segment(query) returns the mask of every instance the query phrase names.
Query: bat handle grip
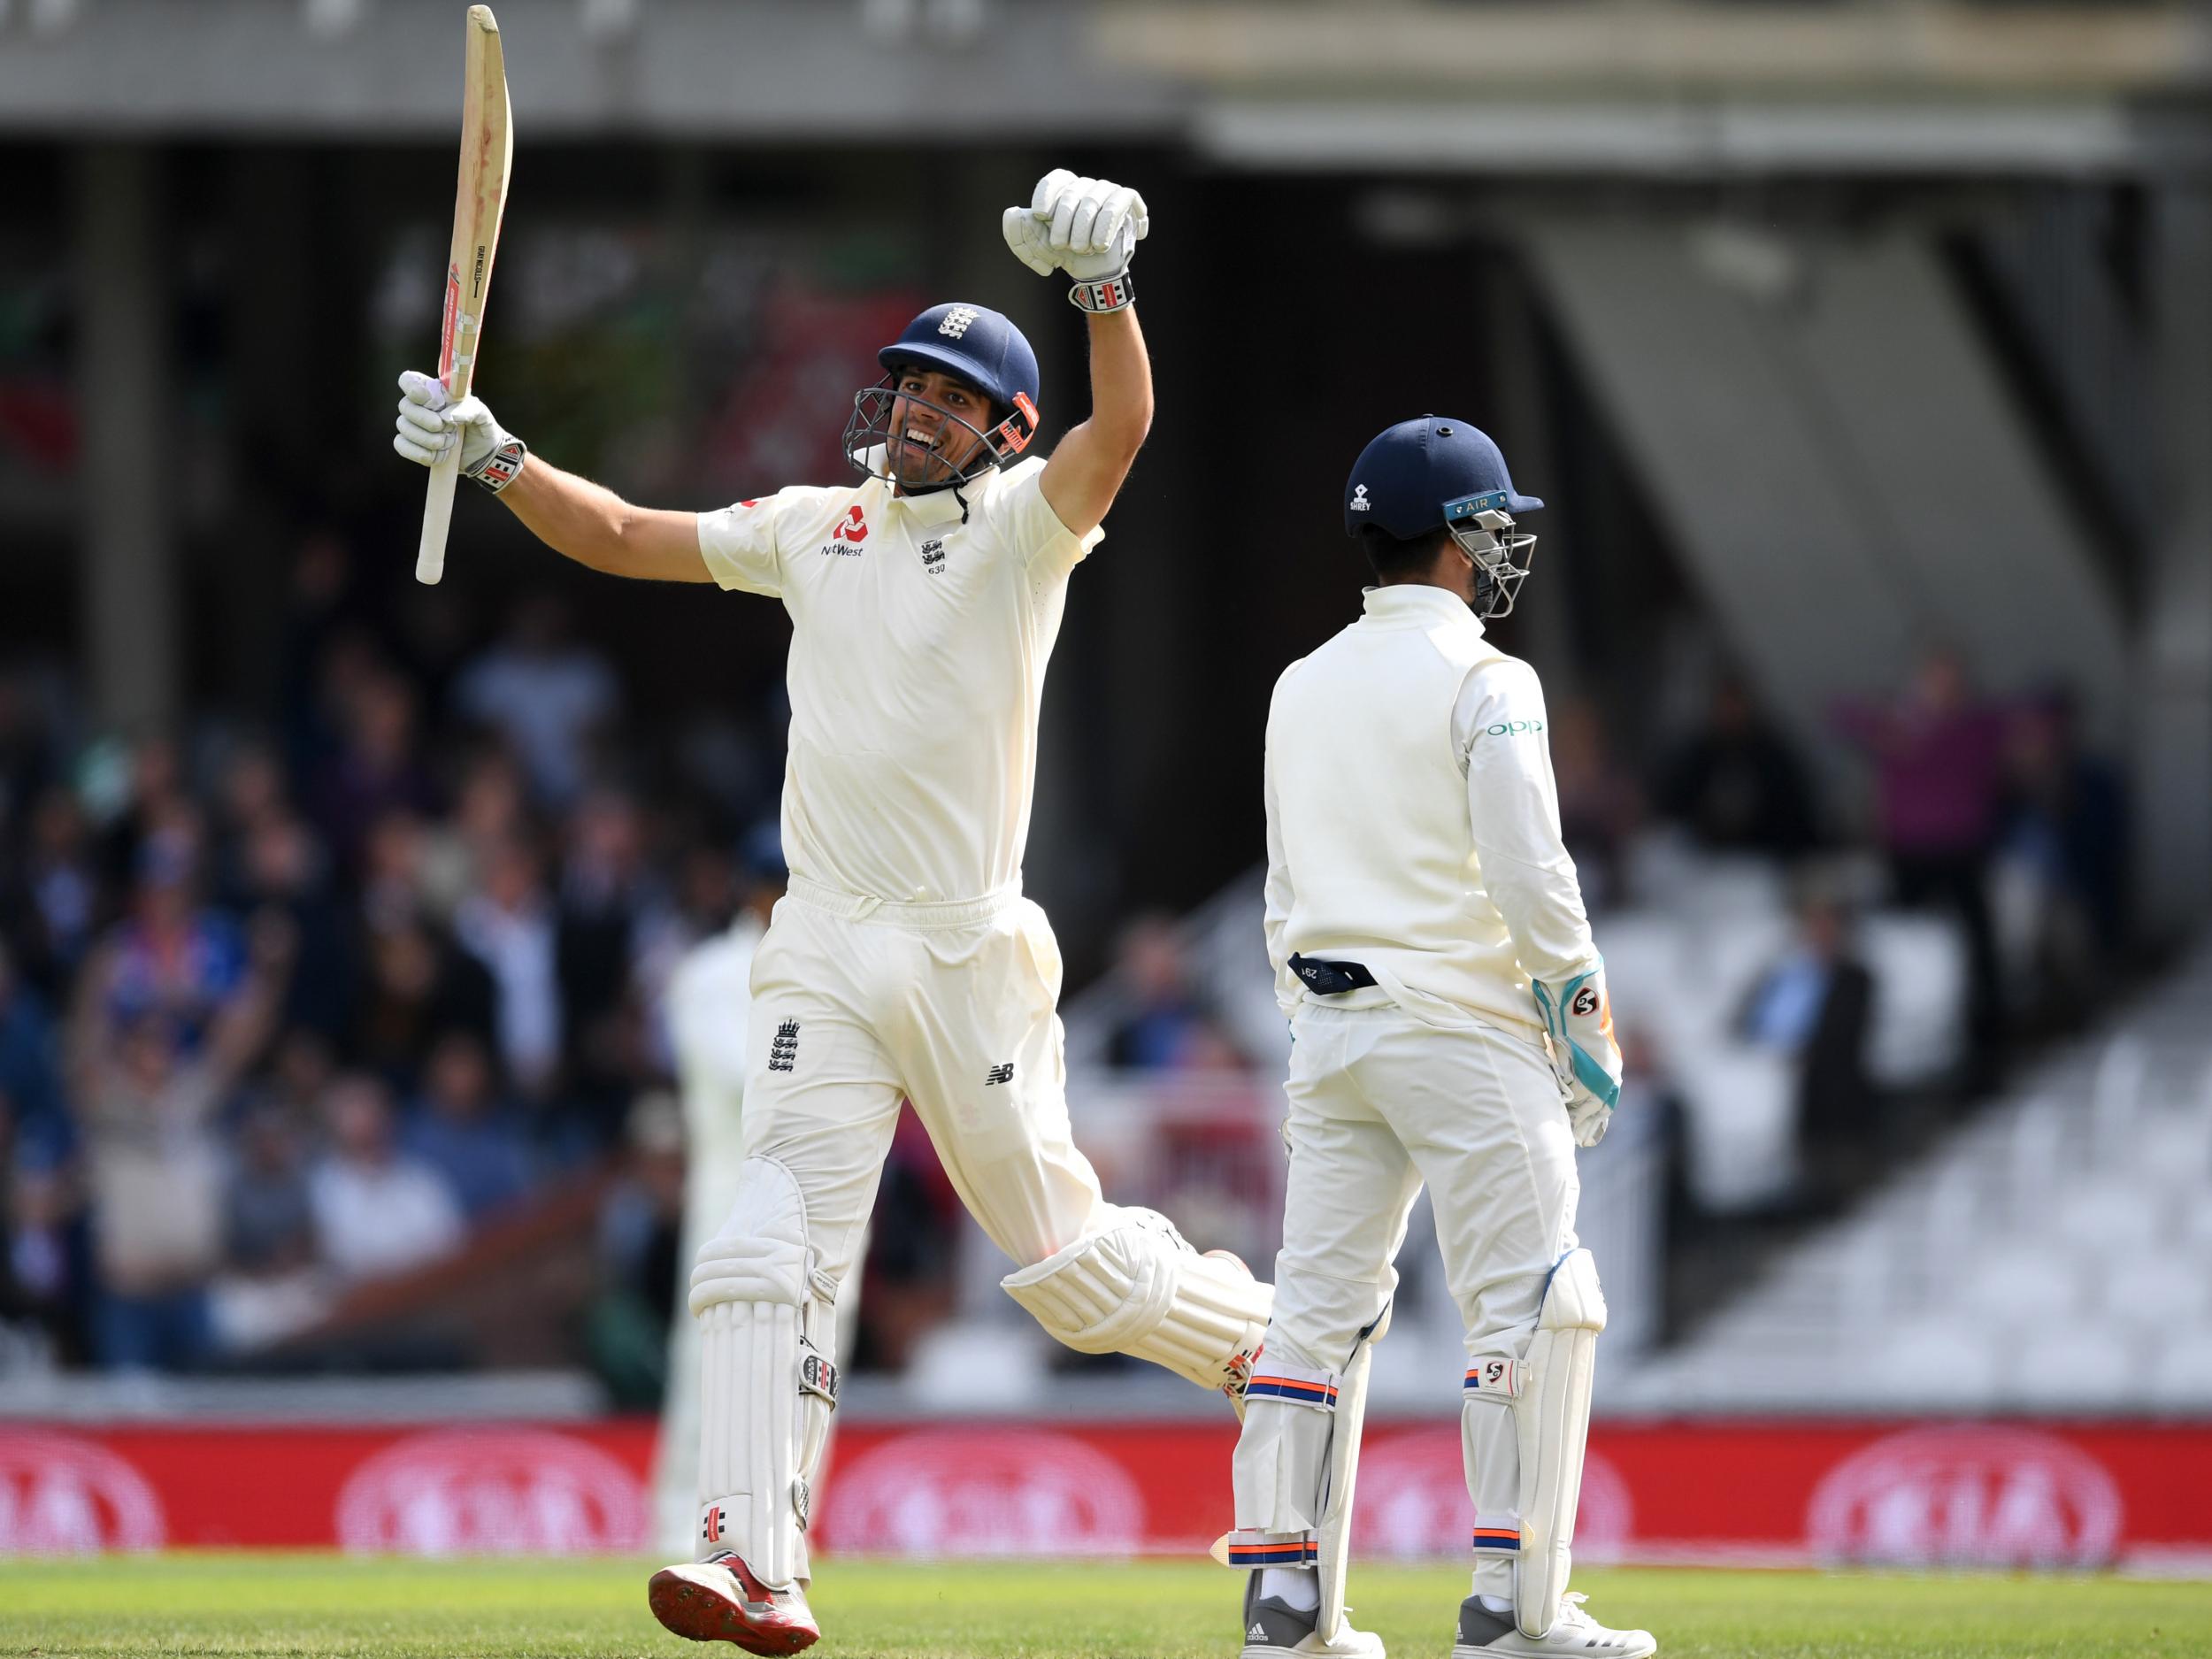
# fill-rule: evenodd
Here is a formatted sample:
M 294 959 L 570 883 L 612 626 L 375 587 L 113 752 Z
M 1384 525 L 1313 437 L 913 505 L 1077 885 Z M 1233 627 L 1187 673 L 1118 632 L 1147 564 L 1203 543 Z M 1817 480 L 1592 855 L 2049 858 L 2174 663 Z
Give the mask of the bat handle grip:
M 432 465 L 415 572 L 418 582 L 434 586 L 442 580 L 450 521 L 459 470 L 459 445 L 457 442 L 449 451 Z

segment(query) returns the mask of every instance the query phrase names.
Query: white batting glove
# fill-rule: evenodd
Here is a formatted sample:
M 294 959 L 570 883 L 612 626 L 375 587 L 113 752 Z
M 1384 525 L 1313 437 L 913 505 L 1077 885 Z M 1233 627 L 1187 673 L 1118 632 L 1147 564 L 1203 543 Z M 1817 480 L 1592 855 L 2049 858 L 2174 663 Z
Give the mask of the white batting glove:
M 1041 275 L 1058 268 L 1079 281 L 1093 281 L 1125 273 L 1136 243 L 1148 234 L 1148 211 L 1141 196 L 1133 188 L 1056 169 L 1040 180 L 1028 207 L 1009 208 L 1002 217 L 1002 234 L 1015 256 Z
M 1601 963 L 1589 972 L 1557 984 L 1532 981 L 1532 991 L 1548 1036 L 1554 1067 L 1561 1086 L 1575 1139 L 1581 1147 L 1594 1147 L 1603 1138 L 1620 1093 L 1624 1061 L 1616 1041 L 1605 973 Z
M 487 405 L 473 395 L 453 403 L 442 380 L 411 369 L 398 378 L 401 391 L 393 447 L 401 457 L 426 467 L 434 464 L 457 442 L 460 445 L 462 474 L 502 488 L 518 467 L 524 447 L 498 424 Z M 503 469 L 504 478 L 494 477 Z

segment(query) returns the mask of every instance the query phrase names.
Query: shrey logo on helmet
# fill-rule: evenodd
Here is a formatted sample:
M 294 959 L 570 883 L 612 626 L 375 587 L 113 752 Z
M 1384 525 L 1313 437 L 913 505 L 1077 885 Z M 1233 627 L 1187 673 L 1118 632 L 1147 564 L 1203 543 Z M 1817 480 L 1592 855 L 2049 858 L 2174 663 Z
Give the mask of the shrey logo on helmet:
M 1076 1439 L 1041 1429 L 927 1430 L 893 1438 L 839 1469 L 820 1521 L 828 1544 L 841 1550 L 926 1556 L 1122 1554 L 1136 1549 L 1145 1539 L 1145 1504 L 1133 1478 L 1112 1458 Z
M 1887 1564 L 1991 1567 L 2093 1567 L 2109 1563 L 2122 1527 L 2123 1504 L 2115 1481 L 2095 1457 L 2055 1435 L 2030 1429 L 1945 1425 L 1908 1430 L 1868 1445 L 1829 1472 L 1808 1506 L 1808 1541 L 1816 1555 L 1830 1561 Z
M 156 1549 L 165 1542 L 166 1525 L 163 1507 L 154 1490 L 129 1463 L 104 1448 L 73 1436 L 12 1429 L 0 1438 L 0 1556 Z
M 463 1554 L 565 1554 L 637 1550 L 648 1539 L 648 1509 L 640 1479 L 614 1457 L 587 1442 L 545 1430 L 472 1430 L 426 1432 L 400 1440 L 365 1461 L 349 1479 L 336 1502 L 336 1528 L 342 1547 L 353 1553 L 396 1553 L 425 1555 Z
M 1350 511 L 1363 512 L 1370 511 L 1371 506 L 1367 498 L 1367 487 L 1363 484 L 1355 486 L 1354 498 L 1350 503 Z
M 1466 1559 L 1474 1516 L 1464 1478 L 1459 1432 L 1453 1427 L 1412 1429 L 1378 1435 L 1362 1449 L 1354 1519 L 1354 1559 L 1363 1555 L 1403 1560 Z M 1578 1561 L 1617 1559 L 1632 1532 L 1633 1508 L 1627 1483 L 1612 1463 L 1596 1451 L 1587 1451 L 1577 1514 L 1574 1550 Z

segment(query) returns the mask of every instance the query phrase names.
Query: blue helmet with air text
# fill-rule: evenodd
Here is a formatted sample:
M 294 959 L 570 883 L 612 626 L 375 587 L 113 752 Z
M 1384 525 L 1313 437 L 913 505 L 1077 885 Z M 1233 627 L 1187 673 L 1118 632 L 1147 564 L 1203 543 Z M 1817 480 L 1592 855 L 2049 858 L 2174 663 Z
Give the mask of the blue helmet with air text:
M 1344 512 L 1347 534 L 1355 537 L 1370 526 L 1401 541 L 1446 529 L 1479 572 L 1476 611 L 1484 617 L 1507 615 L 1527 570 L 1536 537 L 1514 531 L 1515 515 L 1543 508 L 1543 501 L 1515 490 L 1497 443 L 1470 422 L 1431 415 L 1394 424 L 1371 440 L 1362 452 L 1345 485 Z
M 971 303 L 946 303 L 924 311 L 877 354 L 886 379 L 856 393 L 844 435 L 845 454 L 856 468 L 872 476 L 898 481 L 910 494 L 967 483 L 987 469 L 1018 457 L 1036 434 L 1040 377 L 1036 356 L 1021 331 L 1004 314 Z M 916 367 L 942 372 L 977 389 L 990 405 L 987 426 L 932 403 L 938 415 L 982 440 L 959 467 L 937 463 L 938 476 L 903 479 L 892 466 L 888 447 L 903 437 L 907 405 L 922 401 L 902 396 L 895 390 L 900 372 Z

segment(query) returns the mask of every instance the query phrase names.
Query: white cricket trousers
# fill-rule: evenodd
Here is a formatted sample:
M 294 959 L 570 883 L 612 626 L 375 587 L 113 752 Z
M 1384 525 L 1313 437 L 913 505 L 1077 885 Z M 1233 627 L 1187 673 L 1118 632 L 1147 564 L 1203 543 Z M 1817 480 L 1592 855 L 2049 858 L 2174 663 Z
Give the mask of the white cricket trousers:
M 1572 1135 L 1554 1072 L 1538 1039 L 1479 1025 L 1448 1028 L 1427 1024 L 1393 1006 L 1343 1010 L 1307 1002 L 1296 1010 L 1288 1089 L 1286 1220 L 1269 1343 L 1287 1336 L 1313 1367 L 1342 1370 L 1357 1333 L 1376 1319 L 1398 1283 L 1394 1263 L 1422 1183 L 1427 1183 L 1448 1285 L 1459 1308 L 1469 1359 L 1524 1358 L 1550 1270 L 1571 1247 L 1578 1187 Z
M 902 1100 L 910 1100 L 962 1201 L 989 1238 L 1020 1266 L 1036 1263 L 1092 1231 L 1103 1201 L 1094 1168 L 1072 1141 L 1065 1099 L 1062 1025 L 1056 1010 L 1063 972 L 1057 945 L 1041 908 L 1016 893 L 950 904 L 882 904 L 795 878 L 758 949 L 752 969 L 743 1129 L 746 1156 L 778 1161 L 797 1179 L 818 1269 L 841 1284 L 853 1270 Z
M 1552 1266 L 1572 1247 L 1578 1186 L 1571 1131 L 1555 1074 L 1538 1038 L 1479 1025 L 1433 1026 L 1394 1006 L 1345 1010 L 1304 1002 L 1294 1014 L 1286 1127 L 1289 1153 L 1283 1247 L 1277 1259 L 1275 1302 L 1261 1361 L 1339 1373 L 1349 1363 L 1358 1334 L 1375 1322 L 1397 1287 L 1395 1266 L 1413 1202 L 1426 1182 L 1447 1282 L 1463 1323 L 1469 1371 L 1493 1357 L 1525 1363 Z M 1512 1414 L 1502 1405 L 1463 1405 L 1463 1446 L 1478 1528 L 1519 1528 L 1520 1464 Z M 1256 1486 L 1248 1494 L 1239 1462 L 1238 1523 L 1268 1531 L 1294 1530 L 1302 1517 L 1293 1509 L 1274 1513 Z M 1477 1551 L 1475 1587 L 1500 1598 L 1514 1594 L 1511 1557 Z M 1439 1397 L 1463 1379 L 1438 1378 Z

